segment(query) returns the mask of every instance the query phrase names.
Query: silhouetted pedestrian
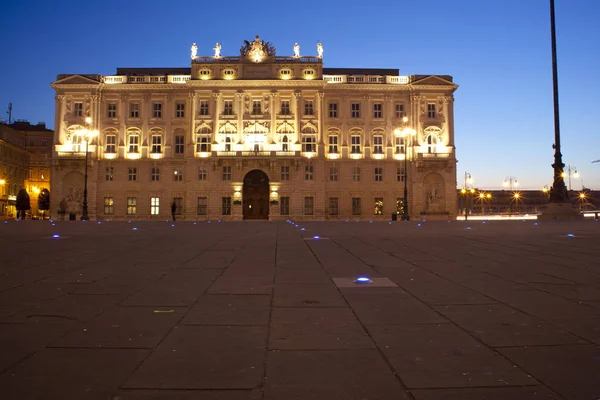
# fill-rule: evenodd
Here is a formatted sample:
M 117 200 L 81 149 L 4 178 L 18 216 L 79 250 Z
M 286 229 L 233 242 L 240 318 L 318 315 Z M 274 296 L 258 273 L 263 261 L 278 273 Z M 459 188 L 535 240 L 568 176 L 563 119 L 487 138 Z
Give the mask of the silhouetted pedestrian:
M 175 221 L 176 221 L 175 215 L 176 209 L 176 205 L 174 201 L 173 201 L 171 205 L 172 220 Z

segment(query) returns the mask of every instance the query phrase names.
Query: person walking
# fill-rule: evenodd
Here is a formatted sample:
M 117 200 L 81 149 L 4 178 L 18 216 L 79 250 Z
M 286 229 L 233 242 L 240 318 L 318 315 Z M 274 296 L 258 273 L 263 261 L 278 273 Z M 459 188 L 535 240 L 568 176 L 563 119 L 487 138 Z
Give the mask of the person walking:
M 176 221 L 175 213 L 176 211 L 176 205 L 174 200 L 171 204 L 171 208 L 172 220 L 175 221 Z

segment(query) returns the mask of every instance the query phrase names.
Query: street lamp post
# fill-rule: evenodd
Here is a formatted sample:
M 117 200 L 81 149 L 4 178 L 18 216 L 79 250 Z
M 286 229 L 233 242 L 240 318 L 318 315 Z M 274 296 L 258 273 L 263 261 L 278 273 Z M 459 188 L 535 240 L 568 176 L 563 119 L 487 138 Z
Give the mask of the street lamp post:
M 468 197 L 469 193 L 473 194 L 474 193 L 474 189 L 472 188 L 469 190 L 467 185 L 472 183 L 472 178 L 470 173 L 466 172 L 465 171 L 464 178 L 464 184 L 462 190 L 461 188 L 461 193 L 465 196 L 464 198 L 465 214 L 464 212 L 465 217 L 465 221 L 468 220 Z
M 88 212 L 87 191 L 88 169 L 88 148 L 89 142 L 93 137 L 97 135 L 97 131 L 89 129 L 92 123 L 92 119 L 88 116 L 85 120 L 86 124 L 86 128 L 77 132 L 84 137 L 86 143 L 85 150 L 85 163 L 84 184 L 83 199 L 81 221 L 85 221 L 89 220 Z
M 568 192 L 572 191 L 571 184 L 571 175 L 575 178 L 579 178 L 579 174 L 577 170 L 577 167 L 571 165 L 567 165 L 565 169 L 563 171 L 561 175 L 562 178 L 568 177 Z
M 504 187 L 508 187 L 510 192 L 511 192 L 511 197 L 509 203 L 509 219 L 512 215 L 512 208 L 513 198 L 518 200 L 518 194 L 512 192 L 514 186 L 514 188 L 518 187 L 519 183 L 516 177 L 513 176 L 509 176 L 504 179 L 503 184 Z
M 404 140 L 404 193 L 402 221 L 409 221 L 410 219 L 408 204 L 408 190 L 407 186 L 408 176 L 408 157 L 409 155 L 408 150 L 409 144 L 412 152 L 412 147 L 413 137 L 417 132 L 413 129 L 408 127 L 408 117 L 403 117 L 404 128 L 402 129 L 397 128 L 394 131 L 395 134 L 401 136 Z

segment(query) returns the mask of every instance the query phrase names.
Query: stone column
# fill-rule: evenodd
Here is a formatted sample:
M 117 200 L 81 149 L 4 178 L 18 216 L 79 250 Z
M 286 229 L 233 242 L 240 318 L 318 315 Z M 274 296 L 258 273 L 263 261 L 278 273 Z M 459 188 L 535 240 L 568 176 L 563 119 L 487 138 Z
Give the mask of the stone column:
M 245 95 L 243 91 L 239 91 L 236 93 L 237 107 L 237 136 L 236 141 L 231 145 L 233 150 L 236 143 L 244 143 L 243 136 L 243 128 L 245 110 L 244 107 L 244 97 Z
M 270 92 L 269 96 L 270 96 L 271 107 L 270 110 L 270 122 L 271 126 L 270 131 L 270 140 L 278 144 L 278 140 L 275 123 L 276 124 L 275 100 L 278 96 L 278 92 Z M 295 120 L 297 121 L 297 116 L 295 116 Z
M 222 111 L 221 104 L 222 104 L 221 97 L 221 93 L 218 91 L 213 91 L 212 95 L 212 99 L 213 119 L 213 123 L 212 136 L 211 140 L 212 144 L 217 144 L 216 137 L 217 139 L 218 125 L 220 112 Z
M 123 95 L 119 97 L 118 114 L 120 128 L 119 129 L 119 134 L 117 138 L 117 148 L 121 150 L 117 156 L 120 157 L 124 157 L 126 152 L 127 145 L 126 128 L 126 122 L 128 115 L 127 113 L 128 97 L 127 95 Z M 121 147 L 121 143 L 123 143 L 124 147 Z
M 64 95 L 55 95 L 55 131 L 53 139 L 54 144 L 64 144 L 64 139 L 63 137 L 65 128 L 64 123 L 65 103 L 66 99 Z

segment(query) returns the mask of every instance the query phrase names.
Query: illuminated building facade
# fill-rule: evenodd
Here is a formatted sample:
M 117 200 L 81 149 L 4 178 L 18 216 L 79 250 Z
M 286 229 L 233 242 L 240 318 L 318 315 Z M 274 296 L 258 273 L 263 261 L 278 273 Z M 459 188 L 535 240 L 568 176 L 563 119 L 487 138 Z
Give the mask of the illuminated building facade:
M 93 219 L 168 219 L 173 203 L 178 220 L 292 219 L 299 220 L 388 219 L 403 207 L 405 176 L 411 217 L 445 218 L 456 214 L 456 161 L 454 149 L 453 94 L 457 87 L 449 76 L 414 75 L 401 77 L 396 69 L 323 68 L 323 47 L 319 42 L 316 56 L 303 56 L 296 44 L 290 57 L 276 55 L 274 46 L 257 38 L 245 42 L 238 56 L 221 56 L 221 45 L 216 45 L 212 56 L 196 56 L 197 45 L 192 46 L 190 68 L 119 68 L 114 76 L 86 75 L 60 75 L 52 85 L 56 92 L 56 105 L 52 193 L 59 199 L 62 212 L 80 215 L 81 209 L 86 138 L 81 133 L 84 128 L 99 132 L 89 143 L 88 184 L 89 215 Z M 85 118 L 92 118 L 91 126 L 86 127 Z
M 12 218 L 16 217 L 16 200 L 18 192 L 22 189 L 26 187 L 25 183 L 29 173 L 28 169 L 30 153 L 26 148 L 26 139 L 24 135 L 5 124 L 0 124 L 0 218 Z

